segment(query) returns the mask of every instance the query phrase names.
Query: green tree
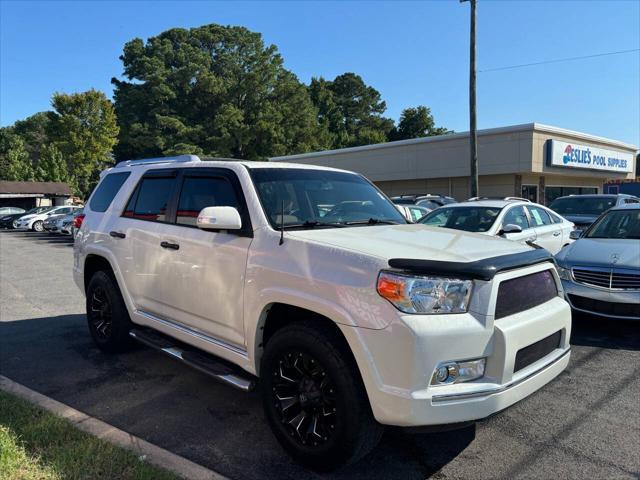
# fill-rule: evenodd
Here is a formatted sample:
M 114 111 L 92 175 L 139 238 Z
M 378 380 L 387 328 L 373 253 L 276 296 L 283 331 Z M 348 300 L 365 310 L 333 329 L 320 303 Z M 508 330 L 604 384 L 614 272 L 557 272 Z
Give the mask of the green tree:
M 48 129 L 50 122 L 50 118 L 51 112 L 39 112 L 30 116 L 23 120 L 16 121 L 13 127 L 13 131 L 22 138 L 32 164 L 36 165 L 40 159 L 42 147 L 48 143 Z
M 397 127 L 393 129 L 389 136 L 390 140 L 399 140 L 440 135 L 453 132 L 443 127 L 436 127 L 434 119 L 429 108 L 425 106 L 419 106 L 414 108 L 407 108 L 403 110 Z
M 0 180 L 15 181 L 32 181 L 34 176 L 33 168 L 29 159 L 29 155 L 26 149 L 22 138 L 14 133 L 11 128 L 2 128 L 0 131 Z
M 241 27 L 228 27 L 213 24 L 191 29 L 171 29 L 147 40 L 135 39 L 126 43 L 122 57 L 125 80 L 113 79 L 115 106 L 120 127 L 119 143 L 116 149 L 116 158 L 121 159 L 187 153 L 262 160 L 268 156 L 301 152 L 324 147 L 319 139 L 316 111 L 304 87 L 293 74 L 283 67 L 283 61 L 274 45 L 265 46 L 260 34 Z
M 35 169 L 35 177 L 37 181 L 66 182 L 73 185 L 75 183 L 69 171 L 68 165 L 59 149 L 54 144 L 47 144 L 42 146 L 41 151 L 41 155 Z
M 50 116 L 50 123 L 48 129 L 48 138 L 58 152 L 48 151 L 50 162 L 59 165 L 61 155 L 67 166 L 68 175 L 80 196 L 86 197 L 95 183 L 96 173 L 113 163 L 111 152 L 117 141 L 118 129 L 115 113 L 113 106 L 103 93 L 92 89 L 86 92 L 71 94 L 54 93 L 52 101 L 53 111 Z
M 360 76 L 353 73 L 345 73 L 338 76 L 332 81 L 328 81 L 322 78 L 313 78 L 309 87 L 310 95 L 318 110 L 318 123 L 327 130 L 331 140 L 333 149 L 374 143 L 385 142 L 394 125 L 393 120 L 382 116 L 386 109 L 386 104 L 381 98 L 381 94 L 374 88 L 365 84 L 364 80 Z

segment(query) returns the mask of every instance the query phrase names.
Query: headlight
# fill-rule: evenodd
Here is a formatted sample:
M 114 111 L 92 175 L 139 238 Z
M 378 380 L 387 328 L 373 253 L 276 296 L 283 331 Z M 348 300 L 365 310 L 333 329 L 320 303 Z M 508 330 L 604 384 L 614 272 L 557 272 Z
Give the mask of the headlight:
M 560 279 L 565 280 L 572 281 L 571 270 L 560 266 L 556 266 L 558 274 L 560 278 Z
M 460 279 L 426 276 L 419 276 L 399 274 L 384 271 L 379 274 L 377 285 L 377 291 L 381 296 L 389 301 L 402 312 L 416 314 L 434 314 L 463 313 L 467 311 L 473 281 Z

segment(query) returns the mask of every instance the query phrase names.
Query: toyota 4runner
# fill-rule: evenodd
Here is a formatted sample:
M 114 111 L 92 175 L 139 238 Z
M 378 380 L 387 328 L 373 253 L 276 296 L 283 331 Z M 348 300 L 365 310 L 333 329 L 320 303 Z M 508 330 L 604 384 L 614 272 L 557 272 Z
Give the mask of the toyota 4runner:
M 98 347 L 107 352 L 123 351 L 136 339 L 245 392 L 259 384 L 266 417 L 278 441 L 297 460 L 315 469 L 328 470 L 359 459 L 376 445 L 385 425 L 438 428 L 484 418 L 523 399 L 557 376 L 569 363 L 570 312 L 551 255 L 541 248 L 467 232 L 407 223 L 391 201 L 363 176 L 335 169 L 279 163 L 234 161 L 204 161 L 192 156 L 122 162 L 105 172 L 83 211 L 87 214 L 74 242 L 74 279 L 85 295 L 89 331 Z

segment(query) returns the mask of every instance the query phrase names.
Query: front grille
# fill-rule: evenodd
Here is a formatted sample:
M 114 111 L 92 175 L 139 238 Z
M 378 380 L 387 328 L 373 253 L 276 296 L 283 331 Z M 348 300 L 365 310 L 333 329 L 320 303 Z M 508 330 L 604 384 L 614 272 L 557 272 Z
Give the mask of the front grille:
M 572 270 L 575 281 L 582 284 L 600 287 L 609 289 L 630 290 L 640 290 L 640 273 L 632 273 L 628 271 L 624 272 L 619 269 L 607 269 L 591 267 L 585 267 L 575 268 L 575 266 Z
M 569 299 L 571 303 L 575 308 L 599 314 L 631 318 L 640 318 L 640 303 L 617 303 L 598 300 L 573 294 L 569 294 Z
M 561 336 L 561 330 L 535 343 L 521 349 L 517 352 L 514 367 L 514 373 L 541 359 L 560 346 Z
M 549 269 L 543 271 L 507 280 L 501 282 L 499 287 L 495 312 L 495 318 L 498 319 L 529 309 L 546 302 L 558 295 L 557 286 L 553 275 Z

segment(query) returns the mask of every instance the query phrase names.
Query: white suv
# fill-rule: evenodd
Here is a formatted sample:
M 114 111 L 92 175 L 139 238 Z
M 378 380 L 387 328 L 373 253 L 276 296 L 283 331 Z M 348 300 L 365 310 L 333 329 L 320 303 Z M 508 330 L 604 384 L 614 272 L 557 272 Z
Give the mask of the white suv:
M 124 162 L 105 172 L 84 210 L 86 216 L 74 243 L 74 280 L 85 293 L 89 330 L 98 347 L 107 352 L 124 350 L 134 338 L 242 390 L 252 390 L 258 378 L 266 416 L 279 442 L 296 459 L 318 470 L 330 470 L 361 457 L 377 444 L 385 424 L 408 427 L 460 424 L 492 415 L 529 395 L 558 375 L 569 364 L 570 311 L 551 257 L 546 250 L 484 235 L 407 223 L 388 198 L 361 175 L 335 169 L 278 163 L 234 161 L 202 161 L 193 155 L 171 158 Z

